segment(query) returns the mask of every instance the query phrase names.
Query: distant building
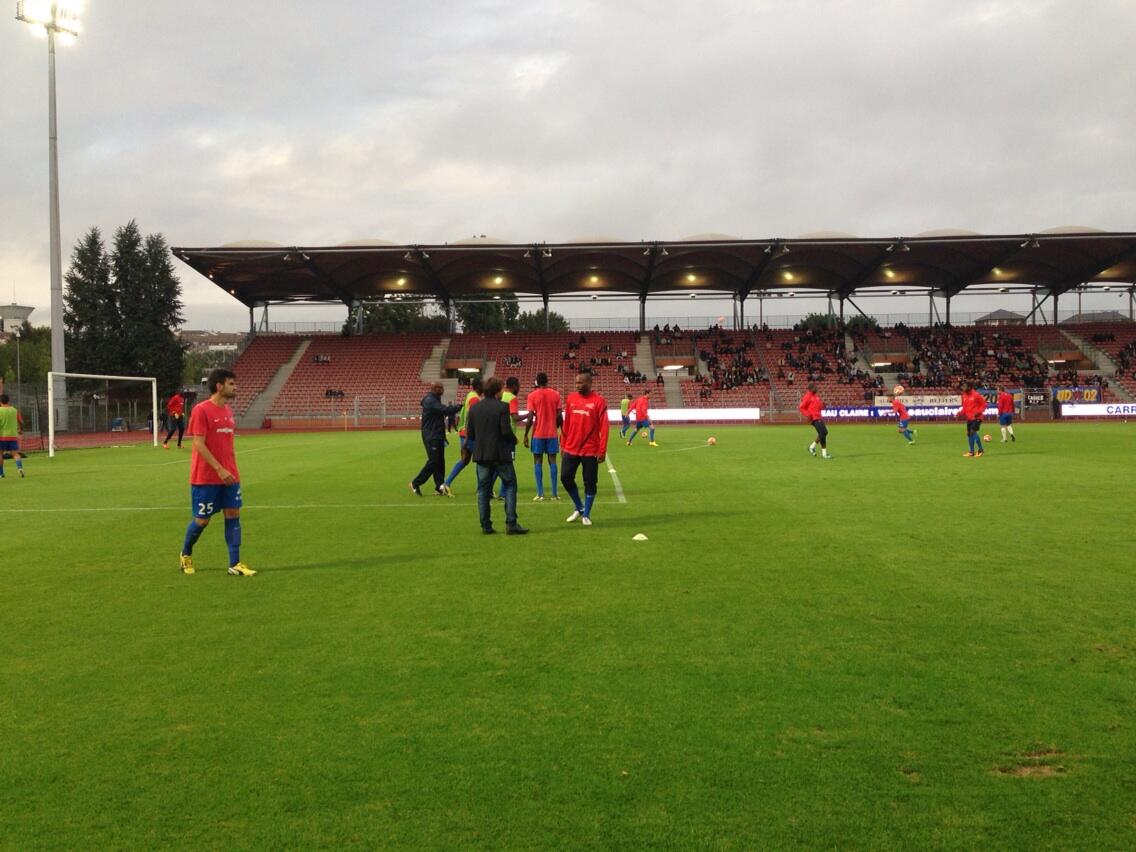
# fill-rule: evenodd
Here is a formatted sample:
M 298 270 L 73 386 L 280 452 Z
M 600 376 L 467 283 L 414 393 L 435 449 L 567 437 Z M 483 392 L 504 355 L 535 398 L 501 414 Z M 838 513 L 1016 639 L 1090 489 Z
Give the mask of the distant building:
M 998 309 L 977 319 L 974 323 L 979 326 L 1021 326 L 1026 324 L 1026 318 L 1024 315 L 1002 309 Z
M 1060 321 L 1060 325 L 1082 324 L 1089 323 L 1106 323 L 1119 322 L 1128 323 L 1132 322 L 1129 316 L 1114 310 L 1106 310 L 1102 311 L 1090 311 L 1076 314 L 1067 319 Z
M 247 335 L 241 332 L 219 332 L 204 330 L 180 330 L 178 334 L 179 340 L 188 345 L 190 351 L 196 352 L 235 353 L 241 343 Z

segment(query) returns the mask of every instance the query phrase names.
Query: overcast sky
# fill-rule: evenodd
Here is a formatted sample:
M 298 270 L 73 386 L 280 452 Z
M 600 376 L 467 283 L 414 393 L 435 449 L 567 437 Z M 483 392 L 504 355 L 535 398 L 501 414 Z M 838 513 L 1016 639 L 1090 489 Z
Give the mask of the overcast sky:
M 903 235 L 946 226 L 990 233 L 1024 233 L 1069 223 L 1136 231 L 1136 4 L 1130 0 L 1014 0 L 646 1 L 360 0 L 297 3 L 290 0 L 93 0 L 84 9 L 82 38 L 57 53 L 63 267 L 76 240 L 94 224 L 106 235 L 131 218 L 175 245 L 206 246 L 250 238 L 319 246 L 368 237 L 427 244 L 486 234 L 514 241 L 562 241 L 600 234 L 628 240 L 673 239 L 710 231 L 759 238 L 835 229 L 863 236 Z M 2 190 L 0 194 L 0 300 L 35 305 L 38 324 L 49 320 L 46 42 L 10 17 L 0 31 Z M 178 261 L 191 327 L 240 328 L 247 325 L 247 310 Z M 327 315 L 293 310 L 274 319 L 304 319 Z

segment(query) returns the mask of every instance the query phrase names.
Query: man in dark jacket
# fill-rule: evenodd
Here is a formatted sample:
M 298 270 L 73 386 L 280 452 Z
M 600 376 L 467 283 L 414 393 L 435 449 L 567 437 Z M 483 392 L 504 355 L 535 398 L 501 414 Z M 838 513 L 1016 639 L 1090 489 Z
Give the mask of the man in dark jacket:
M 435 483 L 435 495 L 442 495 L 441 487 L 446 473 L 444 450 L 445 446 L 446 421 L 461 409 L 460 405 L 443 406 L 441 402 L 442 385 L 435 383 L 422 400 L 421 436 L 427 453 L 427 463 L 409 485 L 410 490 L 418 496 L 423 496 L 420 488 L 432 475 Z
M 478 498 L 480 521 L 483 533 L 490 534 L 495 532 L 491 522 L 490 501 L 494 479 L 501 479 L 501 494 L 505 501 L 506 531 L 510 536 L 524 534 L 529 531 L 518 524 L 516 512 L 517 494 L 517 481 L 512 459 L 517 440 L 513 428 L 508 405 L 501 401 L 502 381 L 495 377 L 486 382 L 481 402 L 469 409 L 467 420 L 467 437 L 473 445 L 473 461 L 477 464 Z

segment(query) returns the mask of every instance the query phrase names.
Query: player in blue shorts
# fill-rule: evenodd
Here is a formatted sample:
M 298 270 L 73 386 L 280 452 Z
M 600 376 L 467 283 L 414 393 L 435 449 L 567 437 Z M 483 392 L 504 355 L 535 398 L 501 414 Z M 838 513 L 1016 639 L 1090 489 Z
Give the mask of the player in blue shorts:
M 180 559 L 181 572 L 188 575 L 196 573 L 191 551 L 215 513 L 221 512 L 224 516 L 224 534 L 229 556 L 228 575 L 250 577 L 257 573 L 240 560 L 241 531 L 240 510 L 242 503 L 240 479 L 234 451 L 235 419 L 229 402 L 236 394 L 235 373 L 225 369 L 214 369 L 207 380 L 212 396 L 193 407 L 189 425 L 189 434 L 193 440 L 190 473 L 192 519 L 187 528 Z
M 536 381 L 537 387 L 528 395 L 527 402 L 528 417 L 523 440 L 524 445 L 530 448 L 533 454 L 536 491 L 534 502 L 544 502 L 543 457 L 547 454 L 551 479 L 551 500 L 558 500 L 558 468 L 557 459 L 560 451 L 557 432 L 561 422 L 561 398 L 559 392 L 547 386 L 547 375 L 542 372 L 537 375 Z M 530 431 L 533 436 L 530 447 Z

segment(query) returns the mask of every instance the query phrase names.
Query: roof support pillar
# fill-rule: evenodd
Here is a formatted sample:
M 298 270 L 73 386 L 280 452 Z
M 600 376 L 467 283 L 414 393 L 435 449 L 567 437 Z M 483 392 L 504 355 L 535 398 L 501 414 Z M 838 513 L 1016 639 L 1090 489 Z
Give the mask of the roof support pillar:
M 254 307 L 249 305 L 249 330 L 250 334 L 255 334 L 255 328 Z
M 1053 295 L 1053 325 L 1056 327 L 1058 323 L 1058 308 L 1059 294 L 1055 293 Z
M 845 298 L 842 294 L 839 298 L 839 319 L 842 326 L 843 326 L 845 318 Z
M 951 325 L 950 311 L 951 307 L 951 296 L 949 292 L 946 295 L 945 325 L 949 328 Z
M 545 330 L 546 332 L 550 330 L 550 315 L 549 304 L 550 300 L 547 292 L 545 290 L 542 294 L 542 301 L 544 310 Z
M 745 319 L 745 308 L 744 310 L 745 295 L 738 293 L 736 297 L 736 322 L 735 324 L 737 329 L 744 330 L 746 326 Z
M 639 298 L 639 330 L 641 333 L 646 331 L 646 317 L 645 313 L 646 299 L 646 294 L 644 291 Z

